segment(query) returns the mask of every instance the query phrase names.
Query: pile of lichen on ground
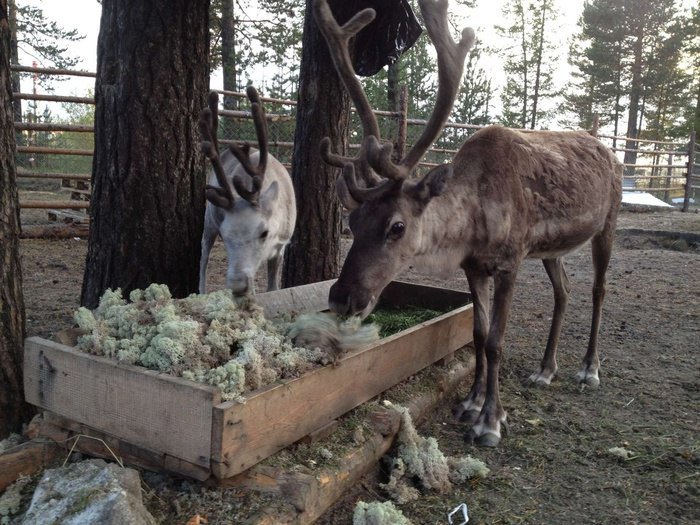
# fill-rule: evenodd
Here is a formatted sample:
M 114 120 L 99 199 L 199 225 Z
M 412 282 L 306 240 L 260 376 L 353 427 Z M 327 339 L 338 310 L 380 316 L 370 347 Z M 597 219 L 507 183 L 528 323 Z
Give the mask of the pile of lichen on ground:
M 337 357 L 332 351 L 378 339 L 377 328 L 342 325 L 333 321 L 325 322 L 338 328 L 342 335 L 352 333 L 349 342 L 334 341 L 335 347 L 308 344 L 303 347 L 294 345 L 294 336 L 310 325 L 319 326 L 319 321 L 303 317 L 296 322 L 266 319 L 262 309 L 249 300 L 237 304 L 228 289 L 202 295 L 195 294 L 183 299 L 174 299 L 166 285 L 153 284 L 146 289 L 132 291 L 127 302 L 120 290 L 106 290 L 94 312 L 82 307 L 73 315 L 81 334 L 76 345 L 84 351 L 214 386 L 220 389 L 224 399 L 242 400 L 242 394 L 283 379 L 297 377 L 312 368 L 330 363 Z M 314 338 L 306 336 L 307 342 Z

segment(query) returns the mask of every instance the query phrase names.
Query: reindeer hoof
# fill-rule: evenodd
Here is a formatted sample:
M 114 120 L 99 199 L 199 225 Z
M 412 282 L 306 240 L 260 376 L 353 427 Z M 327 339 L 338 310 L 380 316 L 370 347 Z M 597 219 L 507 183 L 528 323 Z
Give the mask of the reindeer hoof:
M 592 371 L 584 368 L 584 369 L 577 373 L 576 378 L 579 384 L 596 388 L 599 386 L 600 382 L 597 371 Z
M 473 429 L 464 435 L 465 442 L 479 446 L 488 447 L 492 448 L 497 447 L 500 441 L 501 437 L 494 433 L 489 432 L 479 436 L 477 436 Z
M 536 372 L 531 375 L 528 379 L 529 383 L 535 386 L 549 386 L 554 376 L 554 373 L 550 373 L 543 371 L 539 371 L 541 372 Z

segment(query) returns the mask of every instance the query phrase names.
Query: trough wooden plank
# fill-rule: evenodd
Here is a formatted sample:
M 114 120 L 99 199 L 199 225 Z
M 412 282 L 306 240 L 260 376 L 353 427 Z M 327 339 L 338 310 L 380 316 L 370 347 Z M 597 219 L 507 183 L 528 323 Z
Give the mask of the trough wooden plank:
M 332 420 L 419 371 L 472 340 L 472 305 L 467 305 L 383 340 L 374 345 L 352 352 L 340 359 L 337 366 L 316 369 L 301 377 L 282 384 L 272 386 L 247 396 L 245 403 L 227 402 L 214 408 L 215 439 L 212 445 L 212 473 L 219 479 L 238 474 L 265 458 L 328 423 Z
M 212 408 L 222 400 L 218 389 L 136 367 L 117 363 L 110 359 L 90 355 L 61 344 L 31 336 L 25 343 L 24 377 L 25 397 L 28 402 L 146 449 L 158 451 L 208 469 L 211 448 Z
M 328 296 L 330 288 L 336 279 L 314 283 L 260 294 L 256 294 L 256 303 L 263 307 L 266 317 L 271 318 L 292 312 L 300 314 L 322 311 L 328 309 Z
M 220 481 L 220 485 L 230 487 L 246 487 L 253 490 L 277 494 L 296 508 L 296 515 L 290 515 L 288 511 L 282 514 L 270 508 L 248 521 L 252 525 L 283 524 L 304 524 L 313 523 L 329 508 L 334 504 L 371 469 L 376 468 L 379 460 L 390 448 L 400 428 L 400 414 L 393 410 L 379 408 L 365 419 L 368 428 L 364 433 L 365 441 L 348 449 L 338 461 L 339 466 L 326 468 L 311 472 L 299 472 L 293 477 L 284 469 L 258 465 L 232 478 Z M 442 373 L 430 390 L 402 403 L 409 411 L 413 420 L 417 424 L 430 413 L 447 397 L 451 396 L 460 383 L 473 374 L 476 361 L 471 353 L 465 363 L 455 362 Z
M 157 451 L 148 450 L 105 433 L 44 410 L 42 421 L 39 426 L 39 435 L 55 441 L 66 450 L 75 450 L 90 456 L 103 458 L 109 461 L 119 461 L 129 465 L 133 465 L 153 471 L 166 471 L 179 474 L 202 481 L 208 479 L 211 473 L 209 468 L 193 464 Z

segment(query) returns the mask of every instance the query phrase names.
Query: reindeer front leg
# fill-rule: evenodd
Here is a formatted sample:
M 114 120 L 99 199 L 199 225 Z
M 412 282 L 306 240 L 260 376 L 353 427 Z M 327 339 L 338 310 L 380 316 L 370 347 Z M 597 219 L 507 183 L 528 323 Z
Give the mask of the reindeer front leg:
M 267 291 L 271 291 L 278 290 L 281 277 L 281 272 L 282 266 L 280 263 L 282 258 L 281 254 L 277 254 L 270 258 L 267 262 Z
M 512 302 L 516 275 L 517 271 L 500 271 L 494 277 L 494 298 L 489 331 L 485 345 L 486 367 L 486 392 L 483 406 L 476 422 L 465 437 L 468 442 L 475 443 L 479 445 L 493 447 L 497 446 L 501 438 L 501 425 L 505 424 L 507 416 L 501 405 L 499 394 L 499 370 L 506 324 Z
M 201 243 L 200 269 L 199 278 L 199 293 L 202 294 L 206 293 L 206 281 L 207 267 L 211 249 L 214 243 L 218 233 L 218 231 L 209 229 L 205 227 L 202 238 Z
M 486 390 L 486 365 L 485 345 L 487 336 L 489 332 L 489 279 L 487 275 L 465 270 L 472 298 L 474 316 L 473 323 L 473 339 L 476 357 L 476 364 L 474 380 L 469 395 L 452 410 L 455 417 L 471 426 L 475 423 L 483 407 Z

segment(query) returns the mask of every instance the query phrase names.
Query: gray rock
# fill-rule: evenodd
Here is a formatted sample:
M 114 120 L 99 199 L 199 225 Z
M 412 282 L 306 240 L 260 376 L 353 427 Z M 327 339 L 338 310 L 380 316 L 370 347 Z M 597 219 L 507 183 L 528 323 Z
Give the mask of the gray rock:
M 111 525 L 155 525 L 156 521 L 144 507 L 140 489 L 140 478 L 137 471 L 100 460 L 89 460 L 70 464 L 60 468 L 46 470 L 35 491 L 29 509 L 22 520 L 22 525 L 81 525 L 90 524 Z

